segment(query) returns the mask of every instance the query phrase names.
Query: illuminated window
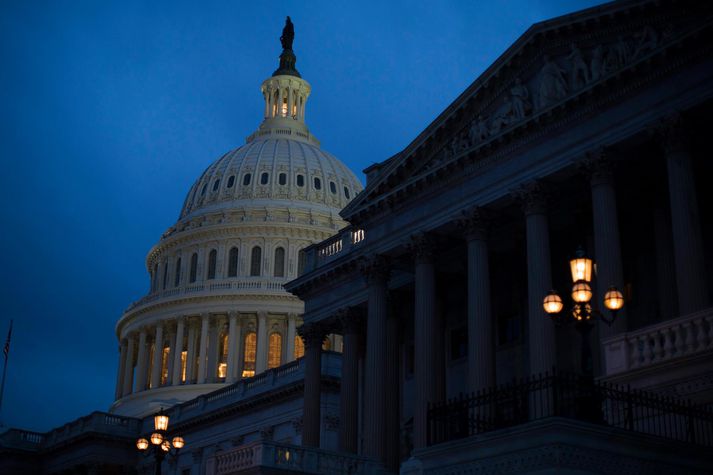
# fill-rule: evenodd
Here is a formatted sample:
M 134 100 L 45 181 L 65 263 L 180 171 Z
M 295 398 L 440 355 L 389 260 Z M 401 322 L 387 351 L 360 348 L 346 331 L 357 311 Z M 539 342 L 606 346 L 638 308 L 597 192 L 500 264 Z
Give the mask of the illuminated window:
M 227 368 L 228 346 L 228 334 L 223 334 L 220 339 L 220 343 L 219 350 L 220 359 L 218 364 L 217 375 L 220 378 L 226 378 L 227 374 Z
M 278 181 L 279 185 L 283 186 L 287 184 L 286 183 L 287 175 L 284 173 L 280 173 L 278 176 Z
M 260 180 L 260 184 L 263 185 L 267 185 L 269 181 L 269 173 L 265 172 L 261 174 Z
M 229 252 L 228 273 L 228 277 L 236 277 L 238 272 L 238 247 L 232 247 Z
M 294 339 L 294 358 L 296 359 L 300 358 L 304 356 L 304 343 L 302 339 L 299 335 L 296 335 Z
M 283 116 L 287 116 L 288 108 L 288 102 L 287 98 L 283 98 L 283 101 L 281 109 L 281 115 Z
M 323 341 L 322 348 L 323 351 L 327 351 L 331 350 L 331 340 L 328 338 Z
M 321 190 L 321 179 L 318 177 L 314 177 L 314 188 L 317 190 Z
M 268 368 L 274 368 L 280 366 L 281 360 L 282 338 L 280 334 L 276 332 L 272 332 L 269 337 L 268 356 Z
M 180 257 L 177 259 L 176 266 L 174 282 L 174 287 L 176 287 L 180 284 L 181 272 L 181 267 L 182 261 Z
M 216 267 L 217 251 L 214 249 L 209 252 L 208 266 L 207 279 L 215 279 L 216 271 Z
M 168 380 L 168 362 L 170 350 L 169 346 L 162 349 L 161 384 L 161 385 L 165 385 Z
M 251 259 L 250 276 L 261 276 L 261 247 L 256 246 L 252 248 L 251 255 Z
M 185 350 L 181 352 L 181 382 L 185 382 L 186 380 L 187 368 L 187 351 Z
M 284 277 L 285 255 L 285 249 L 282 247 L 278 247 L 275 249 L 274 264 L 274 277 Z
M 243 186 L 248 186 L 250 183 L 251 179 L 251 175 L 252 174 L 248 173 L 244 175 L 243 180 Z
M 248 332 L 245 337 L 245 344 L 243 368 L 242 376 L 243 378 L 255 376 L 256 350 L 256 332 Z
M 197 275 L 197 267 L 198 255 L 197 253 L 193 253 L 191 257 L 189 279 L 190 283 L 194 283 L 196 281 Z
M 228 188 L 232 188 L 234 184 L 235 178 L 235 177 L 236 176 L 232 175 L 228 178 L 227 187 Z

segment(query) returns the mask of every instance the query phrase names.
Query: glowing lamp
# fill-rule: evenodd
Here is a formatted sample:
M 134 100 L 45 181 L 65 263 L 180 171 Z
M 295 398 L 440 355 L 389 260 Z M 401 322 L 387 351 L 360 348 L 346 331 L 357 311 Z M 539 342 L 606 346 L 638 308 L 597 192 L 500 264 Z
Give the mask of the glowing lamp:
M 139 450 L 143 450 L 142 451 L 147 449 L 149 445 L 149 441 L 148 440 L 144 438 L 140 438 L 139 440 L 138 438 L 136 445 Z
M 616 311 L 622 308 L 624 304 L 623 294 L 619 291 L 612 285 L 605 294 L 604 299 L 604 304 L 606 308 L 612 311 Z
M 544 309 L 547 314 L 554 314 L 558 313 L 562 310 L 563 306 L 563 302 L 560 296 L 552 289 L 544 299 L 543 304 Z
M 161 445 L 163 441 L 163 436 L 159 433 L 156 432 L 151 435 L 150 439 L 152 444 L 157 445 Z
M 183 438 L 179 436 L 173 438 L 172 443 L 173 447 L 175 447 L 176 449 L 180 449 L 185 446 L 185 442 Z
M 162 410 L 157 413 L 154 418 L 155 430 L 160 431 L 166 431 L 168 427 L 169 421 L 169 417 Z
M 592 278 L 592 271 L 593 261 L 585 256 L 584 252 L 581 248 L 576 252 L 576 257 L 570 260 L 570 264 L 572 280 L 574 282 L 580 281 L 591 282 Z
M 571 295 L 573 300 L 578 303 L 585 303 L 590 301 L 592 297 L 592 290 L 590 286 L 587 282 L 583 280 L 578 280 L 573 286 Z
M 165 452 L 169 452 L 171 448 L 171 444 L 168 440 L 164 440 L 162 444 L 161 445 L 161 449 Z

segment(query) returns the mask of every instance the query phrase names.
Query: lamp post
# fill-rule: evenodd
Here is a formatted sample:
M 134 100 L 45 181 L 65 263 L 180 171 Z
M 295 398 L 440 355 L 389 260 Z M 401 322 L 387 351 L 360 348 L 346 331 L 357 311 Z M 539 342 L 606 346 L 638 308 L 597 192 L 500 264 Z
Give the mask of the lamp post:
M 161 465 L 164 458 L 168 455 L 172 455 L 177 456 L 180 449 L 186 444 L 182 437 L 177 435 L 169 440 L 168 429 L 169 417 L 162 409 L 154 416 L 154 430 L 148 439 L 143 437 L 138 439 L 136 443 L 137 448 L 146 456 L 150 455 L 152 452 L 155 460 L 155 475 L 161 475 Z M 173 448 L 176 452 L 171 452 Z
M 588 259 L 580 246 L 574 258 L 570 260 L 570 267 L 573 284 L 571 294 L 573 302 L 570 312 L 562 312 L 564 304 L 562 299 L 555 290 L 551 290 L 544 299 L 543 304 L 545 311 L 556 324 L 564 324 L 573 323 L 582 338 L 581 363 L 582 374 L 589 380 L 593 379 L 592 358 L 589 336 L 595 320 L 600 319 L 610 326 L 616 317 L 616 312 L 624 306 L 623 294 L 612 285 L 604 295 L 603 304 L 610 312 L 611 316 L 607 316 L 592 307 L 591 302 L 593 294 L 591 286 L 593 265 L 592 259 Z

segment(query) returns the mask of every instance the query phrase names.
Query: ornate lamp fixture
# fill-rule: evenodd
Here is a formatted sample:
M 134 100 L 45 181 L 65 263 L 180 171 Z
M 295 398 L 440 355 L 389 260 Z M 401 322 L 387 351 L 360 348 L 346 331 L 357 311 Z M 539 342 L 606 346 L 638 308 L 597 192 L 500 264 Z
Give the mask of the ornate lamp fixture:
M 147 456 L 153 455 L 155 459 L 155 475 L 161 475 L 161 465 L 164 458 L 168 455 L 177 456 L 180 449 L 185 446 L 185 440 L 180 436 L 174 436 L 171 440 L 168 434 L 169 416 L 161 409 L 154 417 L 154 431 L 148 439 L 142 437 L 137 440 L 136 445 L 139 450 Z M 150 451 L 148 447 L 152 447 Z
M 604 296 L 603 304 L 610 312 L 610 317 L 593 308 L 590 302 L 593 296 L 593 292 L 591 287 L 593 263 L 592 259 L 587 258 L 581 246 L 577 251 L 576 256 L 570 260 L 570 267 L 573 284 L 571 292 L 571 297 L 574 302 L 570 312 L 562 312 L 564 304 L 562 299 L 555 290 L 551 290 L 544 298 L 543 305 L 545 311 L 556 324 L 574 323 L 576 328 L 582 336 L 582 358 L 581 365 L 583 374 L 592 377 L 591 352 L 588 336 L 595 320 L 599 319 L 610 325 L 615 321 L 617 311 L 624 306 L 623 294 L 612 285 Z

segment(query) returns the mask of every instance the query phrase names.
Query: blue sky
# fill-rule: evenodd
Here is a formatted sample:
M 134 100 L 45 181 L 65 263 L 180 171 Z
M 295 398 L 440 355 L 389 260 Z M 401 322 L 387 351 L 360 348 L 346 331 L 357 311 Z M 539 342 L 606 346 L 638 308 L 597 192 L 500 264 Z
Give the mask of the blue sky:
M 114 326 L 123 309 L 146 293 L 149 282 L 143 261 L 149 249 L 176 219 L 190 185 L 211 162 L 240 144 L 258 127 L 263 109 L 259 85 L 277 68 L 284 17 L 290 14 L 295 25 L 297 68 L 313 87 L 305 119 L 326 150 L 340 158 L 362 178 L 361 170 L 400 151 L 533 23 L 600 3 L 591 1 L 340 2 L 246 2 L 8 1 L 0 3 L 0 241 L 1 291 L 0 336 L 3 345 L 10 319 L 15 319 L 1 420 L 7 426 L 45 431 L 95 410 L 106 410 L 113 400 L 118 354 Z

